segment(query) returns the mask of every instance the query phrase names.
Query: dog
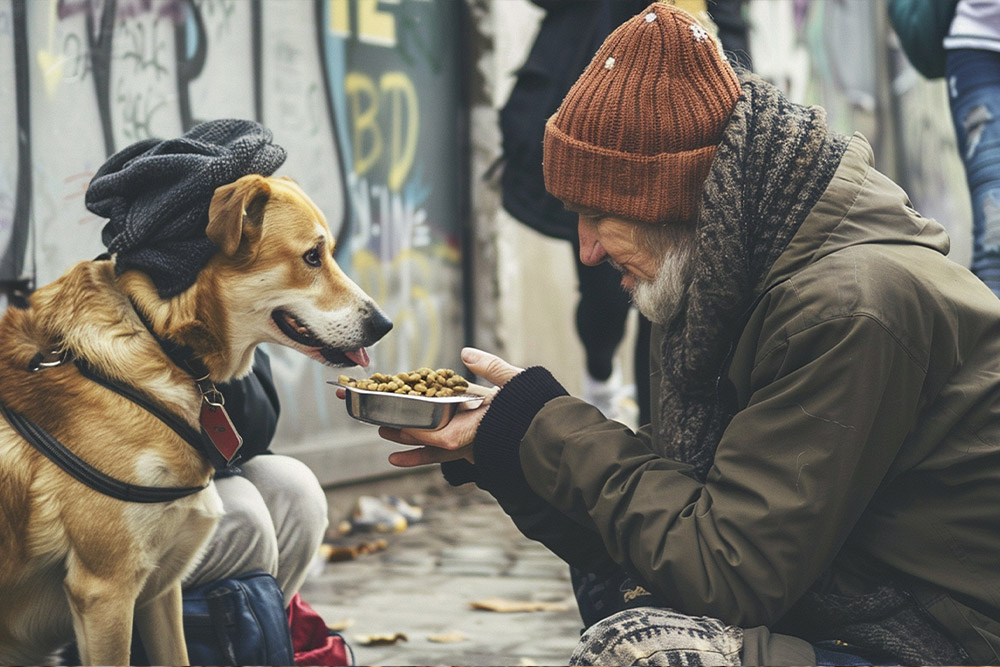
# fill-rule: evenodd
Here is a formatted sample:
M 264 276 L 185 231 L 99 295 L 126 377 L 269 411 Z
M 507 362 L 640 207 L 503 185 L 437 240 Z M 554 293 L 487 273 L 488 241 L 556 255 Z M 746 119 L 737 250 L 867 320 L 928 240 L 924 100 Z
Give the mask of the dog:
M 333 259 L 334 240 L 323 214 L 295 182 L 287 178 L 249 175 L 214 190 L 206 234 L 219 248 L 198 274 L 193 286 L 171 298 L 161 298 L 150 277 L 132 269 L 116 275 L 114 259 L 81 262 L 31 295 L 26 309 L 10 307 L 0 322 L 0 405 L 28 418 L 100 472 L 134 486 L 197 489 L 180 499 L 163 502 L 127 502 L 98 492 L 70 476 L 33 447 L 3 418 L 0 422 L 0 664 L 49 664 L 74 635 L 84 665 L 129 665 L 133 622 L 154 665 L 189 665 L 183 634 L 180 581 L 223 511 L 211 479 L 214 467 L 173 429 L 132 400 L 83 374 L 80 359 L 92 373 L 132 389 L 196 429 L 205 393 L 188 370 L 179 367 L 160 343 L 164 340 L 190 350 L 207 372 L 209 382 L 222 383 L 249 373 L 255 348 L 262 342 L 282 344 L 330 366 L 368 365 L 366 349 L 393 327 L 374 301 L 344 274 Z

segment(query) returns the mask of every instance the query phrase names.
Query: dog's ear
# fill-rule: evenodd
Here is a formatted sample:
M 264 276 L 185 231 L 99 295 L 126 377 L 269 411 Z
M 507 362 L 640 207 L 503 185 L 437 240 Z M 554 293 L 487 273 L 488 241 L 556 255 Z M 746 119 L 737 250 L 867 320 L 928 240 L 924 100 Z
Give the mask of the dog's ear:
M 209 209 L 209 222 L 206 229 L 207 237 L 218 245 L 226 255 L 233 256 L 237 251 L 244 236 L 252 241 L 259 237 L 263 218 L 264 208 L 271 194 L 270 186 L 264 177 L 256 174 L 252 174 L 243 177 L 232 183 L 221 186 L 215 190 Z

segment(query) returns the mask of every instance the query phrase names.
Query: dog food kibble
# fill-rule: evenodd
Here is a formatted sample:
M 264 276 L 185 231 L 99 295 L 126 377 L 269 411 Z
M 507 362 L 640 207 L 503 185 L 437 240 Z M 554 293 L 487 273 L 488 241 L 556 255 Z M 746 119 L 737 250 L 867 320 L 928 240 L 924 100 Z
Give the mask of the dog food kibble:
M 452 369 L 438 369 L 422 368 L 414 371 L 398 373 L 394 375 L 375 373 L 367 379 L 357 380 L 341 374 L 337 380 L 342 386 L 367 390 L 431 397 L 445 397 L 463 394 L 469 383 Z

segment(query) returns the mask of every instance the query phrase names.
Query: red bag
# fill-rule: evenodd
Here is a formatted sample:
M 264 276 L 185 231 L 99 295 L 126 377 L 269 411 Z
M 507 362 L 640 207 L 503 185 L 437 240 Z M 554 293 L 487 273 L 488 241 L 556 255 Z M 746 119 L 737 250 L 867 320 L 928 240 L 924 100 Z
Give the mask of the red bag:
M 323 667 L 348 667 L 354 664 L 353 652 L 344 638 L 338 633 L 329 629 L 317 612 L 296 593 L 288 606 L 289 623 L 296 665 L 309 665 Z

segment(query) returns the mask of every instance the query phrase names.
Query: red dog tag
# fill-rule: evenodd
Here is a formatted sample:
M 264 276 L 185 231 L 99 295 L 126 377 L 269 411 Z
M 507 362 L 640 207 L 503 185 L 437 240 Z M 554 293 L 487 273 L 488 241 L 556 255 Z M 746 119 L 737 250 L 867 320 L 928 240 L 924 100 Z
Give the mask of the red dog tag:
M 206 397 L 201 406 L 200 419 L 201 426 L 208 435 L 215 447 L 225 459 L 227 463 L 231 462 L 243 443 L 243 439 L 237 431 L 223 405 L 209 402 Z

